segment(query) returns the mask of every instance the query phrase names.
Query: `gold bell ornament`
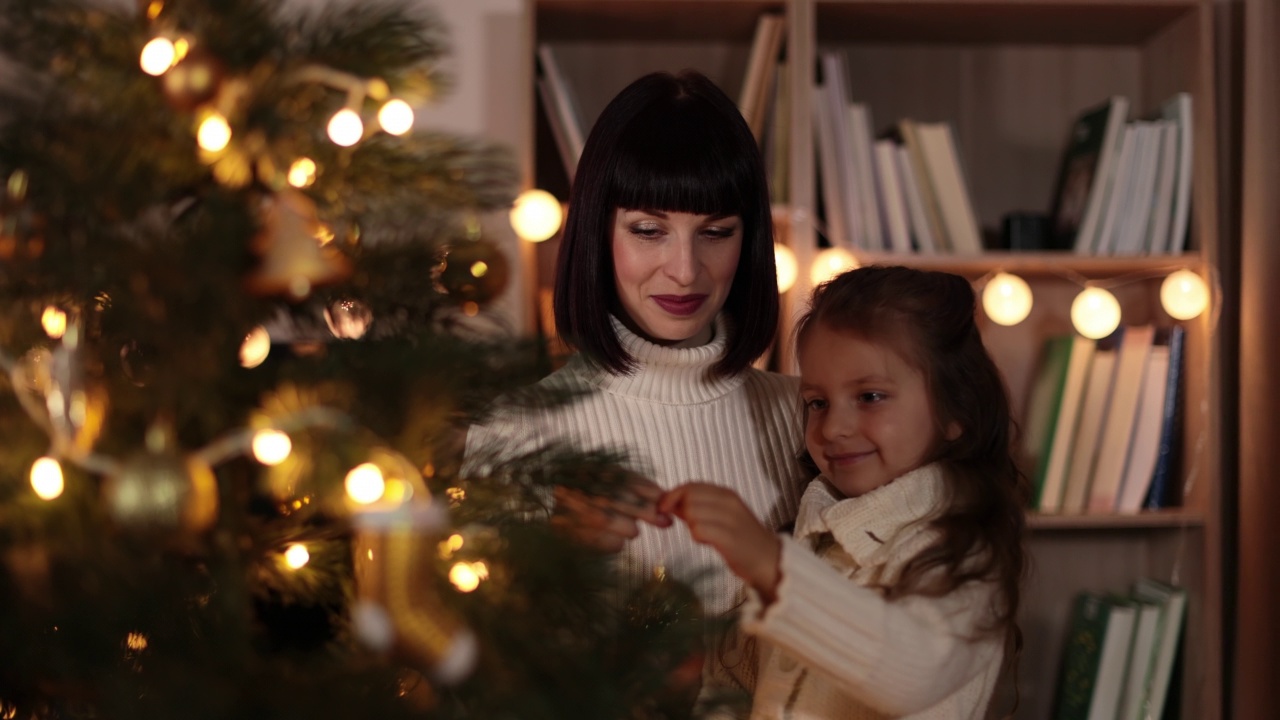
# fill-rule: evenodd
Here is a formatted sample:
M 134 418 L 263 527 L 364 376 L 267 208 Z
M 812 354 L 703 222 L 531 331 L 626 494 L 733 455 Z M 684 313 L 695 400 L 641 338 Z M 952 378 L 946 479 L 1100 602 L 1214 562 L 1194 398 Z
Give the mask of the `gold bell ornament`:
M 352 270 L 350 263 L 332 244 L 321 244 L 321 227 L 314 202 L 304 194 L 294 189 L 283 189 L 264 201 L 261 230 L 254 243 L 262 258 L 260 265 L 246 280 L 247 289 L 258 295 L 285 295 L 299 300 L 306 297 L 315 286 L 338 282 L 349 276 Z

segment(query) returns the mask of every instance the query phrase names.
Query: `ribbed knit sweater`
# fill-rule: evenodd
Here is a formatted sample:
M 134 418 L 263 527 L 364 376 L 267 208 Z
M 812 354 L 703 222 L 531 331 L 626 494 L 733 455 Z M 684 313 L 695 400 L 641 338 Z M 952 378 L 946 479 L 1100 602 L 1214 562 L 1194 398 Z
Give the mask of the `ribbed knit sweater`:
M 937 539 L 934 531 L 916 521 L 931 514 L 945 498 L 941 469 L 932 465 L 911 472 L 860 497 L 843 499 L 821 477 L 810 484 L 801 501 L 794 538 L 784 536 L 776 600 L 765 608 L 754 591 L 742 612 L 744 629 L 764 640 L 751 720 L 883 720 L 890 717 L 917 720 L 982 720 L 990 702 L 1003 658 L 1003 635 L 980 631 L 989 622 L 995 587 L 987 583 L 971 582 L 940 598 L 911 595 L 889 601 L 873 586 L 895 582 L 905 563 Z

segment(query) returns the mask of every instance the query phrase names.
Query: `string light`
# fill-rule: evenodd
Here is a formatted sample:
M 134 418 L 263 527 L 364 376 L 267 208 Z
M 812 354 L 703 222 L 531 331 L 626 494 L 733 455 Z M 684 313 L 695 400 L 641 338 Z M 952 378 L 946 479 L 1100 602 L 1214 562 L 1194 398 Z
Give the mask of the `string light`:
M 415 117 L 412 108 L 405 101 L 398 99 L 392 99 L 384 104 L 379 111 L 378 120 L 383 130 L 390 134 L 398 136 L 403 135 L 412 129 Z
M 232 131 L 225 117 L 216 112 L 212 112 L 200 123 L 197 133 L 197 140 L 200 147 L 209 152 L 219 152 L 227 147 L 232 137 Z
M 294 543 L 289 546 L 284 553 L 284 559 L 286 564 L 290 569 L 297 570 L 303 568 L 309 561 L 310 555 L 305 545 L 298 543 Z
M 379 467 L 372 463 L 364 463 L 352 469 L 345 478 L 345 486 L 348 497 L 357 504 L 366 505 L 371 504 L 381 499 L 385 491 L 385 479 Z
M 1160 297 L 1163 308 L 1172 317 L 1179 320 L 1189 320 L 1198 316 L 1207 308 L 1209 300 L 1209 292 L 1207 284 L 1199 275 L 1187 268 L 1173 272 L 1161 284 Z
M 30 481 L 33 489 L 39 498 L 47 501 L 55 499 L 64 492 L 64 480 L 61 467 L 56 459 L 46 456 L 38 459 L 33 463 L 30 473 Z
M 1032 309 L 1033 301 L 1032 291 L 1027 282 L 1020 277 L 1006 272 L 998 272 L 985 286 L 982 293 L 982 302 L 984 310 L 991 320 L 1001 325 L 1008 326 L 1016 325 L 1026 319 Z
M 529 242 L 542 242 L 554 236 L 561 226 L 563 214 L 560 202 L 549 192 L 539 189 L 531 189 L 523 192 L 517 197 L 509 214 L 510 223 L 518 236 Z
M 140 65 L 143 71 L 152 76 L 160 76 L 169 70 L 177 60 L 177 50 L 172 41 L 163 37 L 155 37 L 144 46 L 140 55 Z
M 264 429 L 255 433 L 252 442 L 252 451 L 256 459 L 264 465 L 273 466 L 283 462 L 291 454 L 291 440 L 286 433 L 272 429 Z
M 292 163 L 288 172 L 287 179 L 290 185 L 296 188 L 304 188 L 313 184 L 316 178 L 317 171 L 317 167 L 315 162 L 309 158 L 304 157 L 296 160 Z
M 48 337 L 52 339 L 57 339 L 62 338 L 66 331 L 67 327 L 67 316 L 65 312 L 53 305 L 49 305 L 44 308 L 41 317 L 41 324 Z
M 810 273 L 810 279 L 815 286 L 828 281 L 844 272 L 858 267 L 858 261 L 850 251 L 837 247 L 831 247 L 820 251 L 815 258 Z
M 247 335 L 240 349 L 240 361 L 242 366 L 246 368 L 254 368 L 262 364 L 269 354 L 271 345 L 270 337 L 264 326 L 257 326 Z
M 1121 309 L 1118 301 L 1112 293 L 1099 287 L 1087 287 L 1078 294 L 1072 303 L 1070 313 L 1073 325 L 1080 334 L 1090 339 L 1100 339 L 1109 335 L 1118 327 L 1121 319 Z
M 794 253 L 790 248 L 783 244 L 775 243 L 774 247 L 775 263 L 777 275 L 778 289 L 780 294 L 787 292 L 793 287 L 798 277 L 798 263 Z
M 363 137 L 364 129 L 363 122 L 358 114 L 349 108 L 342 108 L 330 120 L 327 127 L 328 136 L 336 144 L 343 147 L 349 147 L 355 145 Z
M 476 570 L 471 564 L 464 562 L 459 562 L 453 565 L 449 573 L 449 578 L 452 584 L 460 591 L 466 593 L 474 591 L 478 586 L 480 582 L 480 578 Z

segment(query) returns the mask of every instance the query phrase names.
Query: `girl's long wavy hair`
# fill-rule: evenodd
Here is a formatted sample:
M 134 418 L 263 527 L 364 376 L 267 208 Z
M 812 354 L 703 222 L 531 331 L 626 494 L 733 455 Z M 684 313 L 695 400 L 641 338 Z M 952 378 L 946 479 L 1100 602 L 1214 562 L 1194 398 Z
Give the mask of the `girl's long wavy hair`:
M 987 352 L 975 321 L 975 295 L 968 280 L 953 274 L 898 267 L 868 266 L 845 273 L 815 289 L 810 308 L 797 325 L 795 346 L 800 349 L 806 336 L 818 326 L 889 346 L 924 375 L 933 406 L 937 443 L 928 460 L 942 466 L 948 502 L 928 521 L 940 538 L 907 563 L 895 584 L 883 590 L 889 598 L 912 594 L 941 596 L 971 581 L 993 582 L 998 589 L 990 631 L 1005 630 L 1008 662 L 1014 663 L 1021 647 L 1021 634 L 1015 622 L 1026 568 L 1024 544 L 1027 480 L 1014 461 L 1012 449 L 1014 426 L 1003 377 Z M 947 427 L 960 427 L 959 436 L 946 440 Z

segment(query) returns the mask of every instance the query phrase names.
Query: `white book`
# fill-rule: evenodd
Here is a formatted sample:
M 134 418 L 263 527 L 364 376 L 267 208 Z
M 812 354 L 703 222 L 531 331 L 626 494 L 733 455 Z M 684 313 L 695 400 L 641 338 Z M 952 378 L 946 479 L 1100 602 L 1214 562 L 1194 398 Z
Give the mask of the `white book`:
M 1157 123 L 1159 128 L 1159 155 L 1156 186 L 1152 200 L 1151 218 L 1143 245 L 1145 252 L 1152 254 L 1162 254 L 1167 252 L 1167 241 L 1170 231 L 1172 218 L 1174 190 L 1178 173 L 1178 131 L 1175 123 L 1169 120 L 1162 120 Z
M 553 48 L 548 43 L 539 43 L 537 50 L 538 61 L 541 66 L 543 75 L 547 82 L 552 101 L 550 105 L 559 116 L 564 133 L 573 158 L 573 170 L 569 171 L 571 180 L 581 156 L 585 141 L 582 118 L 573 92 L 556 58 Z
M 1192 113 L 1192 97 L 1187 93 L 1179 93 L 1162 104 L 1161 113 L 1163 117 L 1174 120 L 1178 129 L 1178 172 L 1175 184 L 1172 223 L 1165 251 L 1170 254 L 1182 254 L 1186 246 L 1191 196 L 1193 164 Z
M 1145 238 L 1155 192 L 1156 173 L 1160 151 L 1160 129 L 1152 121 L 1138 121 L 1137 126 L 1139 142 L 1134 160 L 1135 171 L 1122 227 L 1117 235 L 1114 255 L 1135 255 L 1145 252 Z
M 776 60 L 785 29 L 784 17 L 775 13 L 762 13 L 757 20 L 747 66 L 738 100 L 738 107 L 759 143 L 762 139 L 768 108 L 768 100 L 771 95 L 777 68 Z
M 825 52 L 820 55 L 823 77 L 824 103 L 818 110 L 829 115 L 833 136 L 834 157 L 839 191 L 840 207 L 843 211 L 845 232 L 850 249 L 870 249 L 874 247 L 865 232 L 866 224 L 861 212 L 858 183 L 860 179 L 857 170 L 852 135 L 849 130 L 847 88 L 842 56 L 835 52 Z
M 1089 489 L 1087 512 L 1095 514 L 1107 514 L 1115 512 L 1131 446 L 1144 374 L 1156 329 L 1151 325 L 1127 326 L 1123 332 L 1117 356 L 1111 397 L 1099 437 L 1098 455 Z
M 1112 170 L 1113 174 L 1106 200 L 1101 224 L 1099 225 L 1093 251 L 1095 255 L 1101 256 L 1114 254 L 1115 237 L 1123 221 L 1124 208 L 1128 202 L 1134 173 L 1134 156 L 1137 152 L 1138 136 L 1136 127 L 1131 123 L 1125 125 L 1118 147 L 1117 155 Z
M 835 131 L 832 126 L 830 113 L 826 109 L 826 93 L 822 85 L 815 85 L 812 89 L 813 101 L 815 110 L 812 114 L 815 136 L 814 149 L 819 172 L 820 186 L 824 207 L 827 239 L 833 247 L 853 248 L 850 237 L 846 228 L 845 212 L 838 170 L 838 154 L 835 150 Z
M 983 250 L 980 229 L 978 225 L 950 125 L 945 122 L 933 123 L 917 123 L 917 132 L 920 138 L 942 220 L 953 251 L 959 254 L 980 254 Z
M 1114 335 L 1099 344 L 1095 351 L 1082 401 L 1078 424 L 1071 450 L 1063 496 L 1061 511 L 1065 514 L 1079 514 L 1085 511 L 1097 456 L 1097 451 L 1103 425 L 1110 402 L 1117 356 L 1117 347 L 1111 343 L 1119 339 Z
M 1187 594 L 1185 589 L 1165 584 L 1145 577 L 1136 583 L 1132 594 L 1139 600 L 1162 603 L 1163 607 L 1158 629 L 1157 647 L 1142 713 L 1143 720 L 1159 720 L 1162 716 L 1168 695 L 1173 666 L 1186 612 Z
M 1104 131 L 1095 166 L 1085 207 L 1077 234 L 1074 250 L 1077 254 L 1091 255 L 1096 253 L 1098 232 L 1109 201 L 1117 155 L 1128 117 L 1129 101 L 1125 96 L 1112 96 L 1105 105 L 1106 118 Z
M 882 210 L 883 195 L 877 180 L 880 174 L 879 165 L 881 161 L 875 147 L 870 109 L 864 103 L 849 103 L 848 108 L 848 125 L 854 160 L 855 190 L 858 202 L 859 216 L 862 222 L 862 236 L 868 249 L 878 251 L 892 248 L 891 239 L 884 230 L 884 226 L 888 221 Z
M 556 110 L 556 99 L 550 83 L 546 77 L 538 77 L 537 82 L 537 87 L 557 149 L 568 178 L 571 184 L 575 175 L 579 157 L 571 139 L 569 130 L 565 125 L 561 113 Z
M 1133 605 L 1112 599 L 1106 599 L 1109 608 L 1106 629 L 1103 639 L 1097 675 L 1087 716 L 1088 720 L 1116 720 L 1124 687 L 1138 612 Z
M 1143 720 L 1142 712 L 1160 630 L 1159 623 L 1162 611 L 1162 604 L 1150 601 L 1135 600 L 1136 618 L 1130 659 L 1122 692 L 1117 717 L 1121 720 Z
M 1066 481 L 1071 457 L 1079 424 L 1080 413 L 1096 348 L 1096 341 L 1076 334 L 1073 339 L 1056 422 L 1047 462 L 1039 509 L 1043 513 L 1057 513 L 1062 511 Z
M 917 251 L 923 254 L 934 254 L 938 251 L 925 210 L 924 203 L 909 152 L 906 147 L 900 145 L 896 147 L 899 176 L 908 212 L 912 240 Z
M 900 179 L 898 175 L 897 144 L 893 140 L 883 139 L 876 142 L 874 147 L 876 162 L 878 195 L 883 205 L 888 230 L 886 234 L 890 243 L 890 249 L 896 253 L 908 254 L 912 252 L 912 247 L 907 210 Z
M 1151 349 L 1142 381 L 1130 450 L 1116 508 L 1117 512 L 1123 514 L 1135 514 L 1141 511 L 1157 462 L 1161 432 L 1163 423 L 1165 398 L 1170 362 L 1170 349 L 1168 345 L 1157 343 Z

